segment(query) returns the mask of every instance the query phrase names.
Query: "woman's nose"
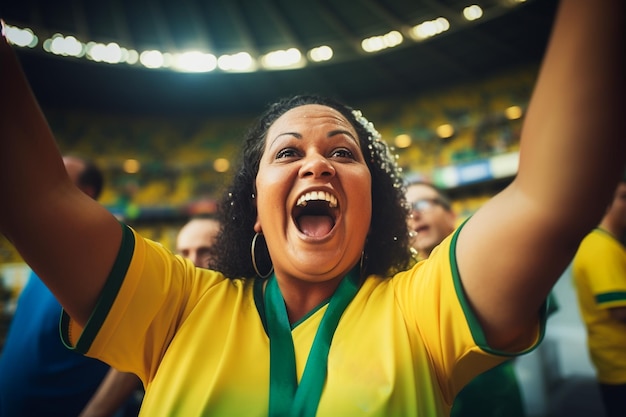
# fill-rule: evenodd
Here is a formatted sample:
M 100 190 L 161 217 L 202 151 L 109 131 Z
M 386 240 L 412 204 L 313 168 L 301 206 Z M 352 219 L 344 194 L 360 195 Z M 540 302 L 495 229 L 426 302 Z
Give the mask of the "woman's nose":
M 325 157 L 319 154 L 315 154 L 306 157 L 300 171 L 300 175 L 304 177 L 307 176 L 311 176 L 315 178 L 322 177 L 331 176 L 335 176 L 335 169 L 331 162 Z

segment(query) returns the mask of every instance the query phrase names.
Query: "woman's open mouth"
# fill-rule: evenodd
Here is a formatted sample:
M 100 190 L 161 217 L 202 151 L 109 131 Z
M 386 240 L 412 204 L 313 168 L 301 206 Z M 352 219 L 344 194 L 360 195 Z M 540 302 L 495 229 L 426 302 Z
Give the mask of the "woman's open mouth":
M 329 234 L 335 225 L 338 214 L 338 201 L 335 196 L 325 191 L 312 191 L 304 194 L 298 199 L 297 203 L 292 212 L 292 217 L 299 231 L 307 236 L 314 237 L 321 237 Z

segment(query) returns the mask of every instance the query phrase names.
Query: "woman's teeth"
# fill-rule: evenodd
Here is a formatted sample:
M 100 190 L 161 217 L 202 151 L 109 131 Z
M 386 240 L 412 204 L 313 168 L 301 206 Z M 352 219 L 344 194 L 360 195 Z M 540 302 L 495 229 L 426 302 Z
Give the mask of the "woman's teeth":
M 299 198 L 297 202 L 297 206 L 306 206 L 308 201 L 325 201 L 329 203 L 329 207 L 333 208 L 337 207 L 337 201 L 336 197 L 327 192 L 321 191 L 312 191 L 314 192 L 309 192 L 303 195 Z

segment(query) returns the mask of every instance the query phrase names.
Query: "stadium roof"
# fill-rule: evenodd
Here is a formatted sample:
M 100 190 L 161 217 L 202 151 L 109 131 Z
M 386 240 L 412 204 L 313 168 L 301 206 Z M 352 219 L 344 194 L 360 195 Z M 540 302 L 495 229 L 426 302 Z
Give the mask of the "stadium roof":
M 296 93 L 315 93 L 331 95 L 352 104 L 375 98 L 389 98 L 415 95 L 458 83 L 480 79 L 522 66 L 538 64 L 543 55 L 557 4 L 556 0 L 477 0 L 473 3 L 463 0 L 185 0 L 176 1 L 152 0 L 115 1 L 31 0 L 27 1 L 5 1 L 0 7 L 0 15 L 10 26 L 32 29 L 40 42 L 33 48 L 18 48 L 23 65 L 35 92 L 44 108 L 83 108 L 110 112 L 219 115 L 257 113 L 267 103 L 279 97 Z M 299 68 L 271 70 L 260 67 L 254 72 L 231 72 L 219 69 L 209 72 L 188 73 L 164 69 L 147 68 L 137 63 L 106 64 L 82 57 L 54 55 L 43 50 L 44 41 L 57 33 L 73 37 L 82 42 L 116 43 L 126 51 L 159 51 L 173 53 L 193 50 L 209 52 L 218 57 L 246 51 L 257 64 L 270 51 L 296 48 L 302 55 Z M 431 22 L 430 29 L 441 16 L 446 19 L 448 30 L 425 40 L 415 41 L 413 27 L 424 22 Z M 363 52 L 362 40 L 373 37 L 380 42 L 396 39 L 400 33 L 403 43 L 374 53 Z M 312 49 L 324 45 L 333 49 L 332 59 L 314 63 L 305 55 Z M 481 6 L 482 18 L 472 21 L 463 18 L 463 9 L 473 4 Z

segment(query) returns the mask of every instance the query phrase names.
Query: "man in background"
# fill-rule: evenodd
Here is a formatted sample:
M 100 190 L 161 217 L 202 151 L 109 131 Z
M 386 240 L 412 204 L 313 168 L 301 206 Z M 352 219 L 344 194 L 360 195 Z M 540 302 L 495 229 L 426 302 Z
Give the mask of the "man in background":
M 600 223 L 582 242 L 574 259 L 572 267 L 572 273 L 577 293 L 579 309 L 587 330 L 587 344 L 591 361 L 595 368 L 601 394 L 607 417 L 626 417 L 626 249 L 623 244 L 626 233 L 626 175 L 616 188 L 613 200 Z
M 524 405 L 518 381 L 511 361 L 507 361 L 487 371 L 470 381 L 459 393 L 454 401 L 450 417 L 494 417 L 498 416 L 517 417 L 522 417 L 526 416 Z M 414 256 L 417 261 L 428 258 L 435 247 L 451 233 L 455 230 L 457 219 L 451 205 L 451 201 L 442 190 L 430 183 L 417 181 L 407 185 L 406 198 L 411 208 L 411 214 L 408 220 L 408 225 L 412 236 L 411 245 L 415 251 Z
M 132 395 L 141 383 L 135 375 L 116 371 L 98 360 L 86 357 L 69 349 L 62 343 L 59 332 L 59 325 L 62 307 L 33 271 L 26 285 L 20 294 L 15 311 L 0 358 L 0 416 L 5 417 L 23 417 L 27 416 L 50 417 L 83 417 L 124 415 L 124 405 L 132 403 Z M 94 199 L 98 198 L 103 187 L 103 177 L 101 172 L 93 163 L 76 157 L 66 156 L 63 160 L 70 179 L 87 195 Z
M 416 252 L 417 259 L 425 259 L 429 257 L 433 249 L 456 228 L 456 214 L 452 211 L 451 202 L 447 196 L 440 189 L 429 183 L 420 181 L 411 183 L 407 186 L 406 197 L 407 201 L 411 207 L 411 215 L 408 220 L 408 224 L 411 235 L 411 246 Z
M 191 218 L 180 230 L 177 236 L 176 247 L 176 251 L 182 256 L 191 260 L 197 267 L 207 268 L 211 268 L 210 255 L 209 249 L 214 243 L 220 228 L 220 225 L 218 220 L 207 214 L 208 215 L 198 215 Z

